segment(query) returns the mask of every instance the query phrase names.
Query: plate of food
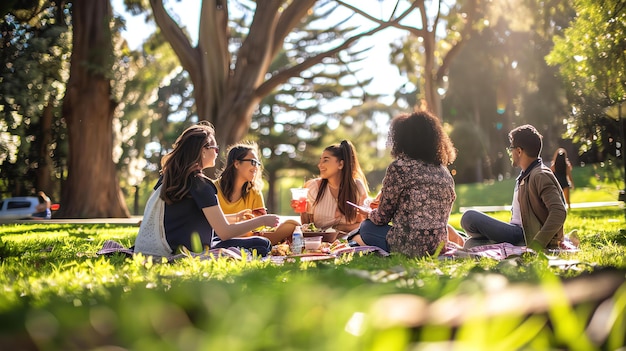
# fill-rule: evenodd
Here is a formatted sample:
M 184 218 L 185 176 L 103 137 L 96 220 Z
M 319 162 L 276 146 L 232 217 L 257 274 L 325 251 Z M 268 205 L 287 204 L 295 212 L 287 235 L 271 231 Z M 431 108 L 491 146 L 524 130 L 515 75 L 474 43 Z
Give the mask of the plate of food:
M 320 229 L 322 228 L 318 228 L 312 223 L 306 223 L 301 226 L 304 238 L 309 237 L 322 236 L 322 241 L 327 242 L 332 242 L 336 240 L 339 233 L 335 229 L 331 228 L 324 230 Z
M 270 227 L 263 227 L 258 230 L 253 232 L 253 235 L 263 236 L 269 239 L 273 245 L 279 244 L 287 239 L 290 239 L 295 227 L 300 225 L 300 223 L 294 220 L 289 219 L 274 228 Z

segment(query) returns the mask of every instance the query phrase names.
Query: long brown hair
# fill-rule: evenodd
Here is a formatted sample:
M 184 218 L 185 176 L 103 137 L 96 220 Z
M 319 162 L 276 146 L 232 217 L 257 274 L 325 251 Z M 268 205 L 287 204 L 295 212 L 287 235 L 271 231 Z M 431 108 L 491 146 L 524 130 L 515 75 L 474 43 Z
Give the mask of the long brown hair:
M 236 172 L 235 162 L 244 159 L 249 152 L 256 152 L 258 156 L 258 147 L 256 143 L 252 142 L 246 142 L 233 145 L 228 150 L 226 163 L 224 167 L 218 175 L 220 180 L 219 185 L 226 199 L 229 199 L 234 192 L 235 180 L 237 175 Z M 262 184 L 261 173 L 262 175 L 262 169 L 260 165 L 259 168 L 252 182 L 246 181 L 243 185 L 241 190 L 242 198 L 246 198 L 249 192 L 254 189 L 261 190 Z
M 323 150 L 329 152 L 340 161 L 344 161 L 344 165 L 341 171 L 341 181 L 339 186 L 339 190 L 337 204 L 339 211 L 345 216 L 347 221 L 353 221 L 356 217 L 357 213 L 356 208 L 347 205 L 346 201 L 357 203 L 359 194 L 356 180 L 360 179 L 364 186 L 367 194 L 368 190 L 367 181 L 359 163 L 354 146 L 350 141 L 344 140 L 339 144 L 329 146 Z M 322 179 L 317 196 L 314 203 L 317 204 L 322 198 L 328 183 L 328 179 Z
M 553 162 L 555 170 L 554 173 L 557 174 L 561 175 L 562 174 L 566 174 L 568 166 L 569 161 L 567 155 L 567 151 L 563 148 L 558 148 L 555 152 L 553 159 Z
M 163 157 L 161 161 L 162 167 L 162 186 L 160 197 L 168 204 L 180 201 L 189 193 L 191 185 L 191 175 L 208 179 L 202 172 L 202 151 L 204 146 L 209 142 L 209 138 L 214 135 L 214 128 L 209 122 L 203 121 L 186 129 L 177 139 L 173 146 L 173 150 Z

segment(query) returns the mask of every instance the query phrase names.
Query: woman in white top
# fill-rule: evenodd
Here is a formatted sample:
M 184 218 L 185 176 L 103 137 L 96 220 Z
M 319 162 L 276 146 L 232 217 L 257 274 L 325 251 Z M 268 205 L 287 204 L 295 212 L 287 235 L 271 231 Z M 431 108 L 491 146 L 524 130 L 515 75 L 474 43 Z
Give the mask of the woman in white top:
M 326 229 L 332 227 L 339 231 L 348 232 L 359 227 L 360 223 L 366 218 L 366 214 L 361 213 L 354 207 L 348 204 L 348 201 L 362 206 L 368 195 L 368 188 L 366 180 L 357 158 L 354 146 L 348 141 L 344 140 L 339 144 L 331 145 L 323 151 L 318 166 L 320 173 L 320 177 L 308 181 L 304 186 L 308 188 L 307 211 L 301 214 L 301 223 L 313 223 L 317 228 Z M 295 209 L 297 202 L 292 200 L 291 206 Z

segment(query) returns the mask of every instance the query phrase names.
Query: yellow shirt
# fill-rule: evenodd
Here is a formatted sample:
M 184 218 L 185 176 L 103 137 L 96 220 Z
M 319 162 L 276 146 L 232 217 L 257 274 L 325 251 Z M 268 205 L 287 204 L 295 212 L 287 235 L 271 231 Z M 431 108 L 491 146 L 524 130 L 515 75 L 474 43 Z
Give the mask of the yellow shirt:
M 237 213 L 243 210 L 248 209 L 252 210 L 258 208 L 265 208 L 264 199 L 262 194 L 259 189 L 254 189 L 249 192 L 245 198 L 241 198 L 235 202 L 231 202 L 227 200 L 224 194 L 221 189 L 219 179 L 214 181 L 218 191 L 217 194 L 219 203 L 222 210 L 225 214 L 232 214 Z

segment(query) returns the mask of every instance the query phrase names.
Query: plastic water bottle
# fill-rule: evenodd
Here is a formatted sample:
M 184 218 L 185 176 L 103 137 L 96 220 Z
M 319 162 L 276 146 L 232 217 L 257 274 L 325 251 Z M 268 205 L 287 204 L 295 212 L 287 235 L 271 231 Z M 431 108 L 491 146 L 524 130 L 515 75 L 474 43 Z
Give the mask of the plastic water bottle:
M 301 226 L 296 226 L 292 235 L 291 250 L 293 254 L 300 254 L 303 252 L 304 246 L 304 241 Z

